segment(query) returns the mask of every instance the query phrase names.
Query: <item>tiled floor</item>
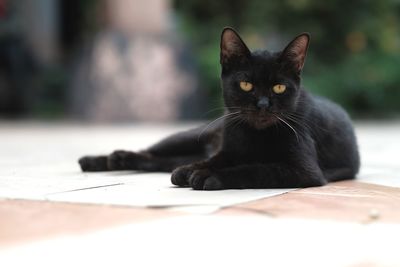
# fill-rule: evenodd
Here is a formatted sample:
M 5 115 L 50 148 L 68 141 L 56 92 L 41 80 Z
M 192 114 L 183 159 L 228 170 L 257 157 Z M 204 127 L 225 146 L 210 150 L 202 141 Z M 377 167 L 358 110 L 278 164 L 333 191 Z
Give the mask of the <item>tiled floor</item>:
M 131 172 L 101 173 L 81 173 L 76 162 L 81 155 L 107 153 L 117 149 L 140 149 L 170 133 L 187 128 L 194 125 L 129 125 L 109 126 L 32 123 L 0 123 L 0 261 L 8 266 L 42 265 L 96 265 L 151 266 L 164 264 L 206 266 L 211 262 L 215 265 L 276 266 L 400 266 L 396 243 L 400 240 L 400 167 L 397 155 L 400 150 L 400 122 L 374 123 L 357 123 L 357 131 L 362 158 L 363 167 L 357 180 L 330 184 L 324 187 L 295 190 L 232 190 L 205 192 L 176 188 L 170 185 L 168 174 L 147 174 Z

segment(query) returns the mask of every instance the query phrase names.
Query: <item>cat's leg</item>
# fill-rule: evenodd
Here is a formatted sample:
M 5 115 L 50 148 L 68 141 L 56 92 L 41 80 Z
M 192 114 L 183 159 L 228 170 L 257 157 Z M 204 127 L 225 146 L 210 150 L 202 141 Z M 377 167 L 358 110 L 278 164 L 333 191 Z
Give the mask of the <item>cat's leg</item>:
M 170 172 L 176 168 L 180 166 L 192 163 L 204 159 L 205 155 L 199 151 L 199 153 L 193 153 L 181 155 L 171 155 L 159 156 L 152 154 L 147 151 L 135 152 L 119 150 L 114 152 L 108 156 L 107 162 L 107 166 L 108 170 L 112 171 L 119 170 L 136 170 L 152 172 Z
M 193 189 L 200 190 L 238 189 L 255 188 L 284 188 L 305 187 L 320 186 L 327 183 L 318 167 L 310 169 L 306 169 L 300 166 L 295 166 L 284 163 L 273 163 L 269 164 L 253 164 L 243 165 L 212 171 L 207 169 L 194 171 L 189 178 L 189 184 Z
M 308 164 L 305 166 L 298 166 L 285 163 L 270 163 L 268 164 L 249 164 L 230 167 L 213 169 L 200 166 L 198 168 L 189 166 L 181 167 L 174 171 L 171 178 L 172 183 L 179 186 L 189 186 L 197 190 L 241 189 L 250 188 L 286 188 L 303 187 L 320 186 L 326 184 L 327 182 L 317 164 Z
M 108 155 L 103 155 L 101 156 L 87 156 L 81 157 L 78 161 L 82 171 L 85 172 L 95 172 L 108 171 L 107 163 L 108 159 Z
M 86 156 L 79 159 L 79 163 L 83 172 L 89 172 L 111 171 L 122 170 L 137 170 L 153 172 L 170 172 L 179 166 L 189 164 L 204 159 L 205 155 L 202 153 L 195 153 L 178 156 L 177 155 L 171 156 L 155 156 L 145 151 L 139 152 L 134 152 L 121 150 L 117 150 L 109 155 L 104 156 Z
M 215 130 L 214 132 L 208 131 L 199 138 L 202 127 L 191 130 L 175 134 L 164 139 L 158 143 L 143 151 L 137 152 L 118 150 L 107 156 L 87 156 L 80 159 L 79 162 L 82 170 L 87 172 L 94 171 L 133 170 L 170 172 L 177 167 L 195 162 L 200 160 L 204 160 L 207 156 L 207 148 L 211 145 L 217 134 Z
M 180 167 L 173 172 L 171 178 L 172 183 L 179 186 L 190 186 L 194 189 L 201 190 L 235 189 L 252 188 L 280 188 L 307 187 L 325 185 L 327 181 L 317 163 L 317 157 L 314 148 L 311 146 L 304 147 L 305 143 L 302 143 L 300 147 L 293 149 L 284 162 L 278 163 L 251 163 L 238 165 L 231 160 L 232 156 L 229 153 L 222 151 L 210 159 L 197 163 Z

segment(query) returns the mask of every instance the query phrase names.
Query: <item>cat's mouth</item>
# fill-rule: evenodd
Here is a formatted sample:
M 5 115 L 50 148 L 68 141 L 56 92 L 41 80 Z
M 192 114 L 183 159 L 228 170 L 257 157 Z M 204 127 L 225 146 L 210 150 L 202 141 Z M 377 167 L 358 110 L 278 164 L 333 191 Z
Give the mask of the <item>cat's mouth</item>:
M 259 126 L 256 128 L 265 128 L 273 124 L 277 121 L 276 117 L 271 114 L 272 115 L 265 115 L 264 114 L 256 116 L 255 121 L 257 126 Z
M 247 119 L 247 120 L 254 128 L 259 129 L 263 129 L 268 127 L 272 125 L 278 121 L 278 118 L 271 113 L 263 112 L 252 112 L 246 115 Z

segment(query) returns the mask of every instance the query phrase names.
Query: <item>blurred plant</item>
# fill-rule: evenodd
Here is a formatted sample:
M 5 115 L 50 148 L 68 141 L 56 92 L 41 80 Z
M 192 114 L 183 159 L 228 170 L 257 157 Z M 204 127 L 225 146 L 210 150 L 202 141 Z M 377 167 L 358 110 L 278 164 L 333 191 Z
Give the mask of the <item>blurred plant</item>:
M 328 96 L 343 105 L 355 115 L 387 114 L 400 111 L 399 69 L 400 63 L 400 2 L 392 0 L 371 1 L 365 0 L 328 0 L 324 1 L 312 0 L 290 0 L 274 1 L 252 0 L 242 1 L 238 0 L 228 1 L 198 0 L 175 0 L 175 6 L 184 30 L 192 41 L 201 71 L 203 85 L 214 99 L 220 99 L 219 74 L 219 33 L 224 26 L 229 25 L 238 29 L 251 48 L 259 47 L 278 48 L 277 43 L 281 47 L 294 36 L 304 31 L 311 32 L 312 40 L 304 75 L 304 84 L 315 93 Z
M 48 1 L 37 1 L 31 5 L 38 4 L 41 8 L 30 10 L 26 8 L 26 1 L 0 1 L 0 116 L 10 118 L 27 116 L 45 118 L 59 118 L 66 114 L 67 91 L 71 70 L 75 59 L 82 48 L 84 42 L 88 42 L 95 33 L 102 18 L 99 13 L 102 1 L 93 0 L 79 1 L 59 0 L 53 9 L 53 3 Z M 29 17 L 37 18 L 38 9 L 40 14 L 50 17 L 56 17 L 59 42 L 57 55 L 48 60 L 42 60 L 38 53 L 38 49 L 33 46 L 30 38 L 27 33 L 35 32 L 41 39 L 42 28 L 29 24 Z
M 54 119 L 59 118 L 65 115 L 66 97 L 67 75 L 67 71 L 63 66 L 59 65 L 52 65 L 45 68 L 42 67 L 35 77 L 34 77 L 32 86 L 33 86 L 35 93 L 32 97 L 31 112 L 34 117 L 38 117 L 48 119 Z

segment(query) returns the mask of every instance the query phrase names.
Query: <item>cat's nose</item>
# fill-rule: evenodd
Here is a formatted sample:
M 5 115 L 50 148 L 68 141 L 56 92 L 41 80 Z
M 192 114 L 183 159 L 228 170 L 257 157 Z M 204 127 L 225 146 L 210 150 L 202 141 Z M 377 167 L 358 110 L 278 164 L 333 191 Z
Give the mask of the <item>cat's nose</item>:
M 257 107 L 261 109 L 265 109 L 269 107 L 269 99 L 266 97 L 260 97 L 257 103 Z

